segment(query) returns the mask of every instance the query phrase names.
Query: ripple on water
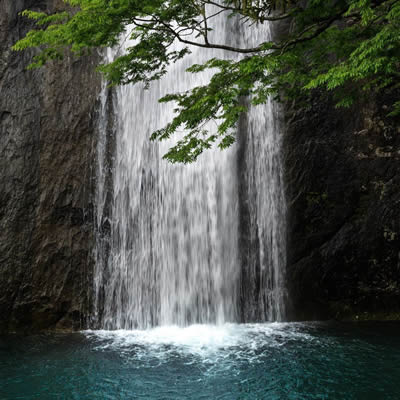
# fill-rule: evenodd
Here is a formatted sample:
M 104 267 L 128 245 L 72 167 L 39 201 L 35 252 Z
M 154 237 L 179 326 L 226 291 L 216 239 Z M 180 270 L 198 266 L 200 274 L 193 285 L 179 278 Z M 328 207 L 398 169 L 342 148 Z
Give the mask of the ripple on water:
M 45 335 L 22 337 L 14 336 L 0 337 L 0 399 L 144 399 L 148 400 L 213 399 L 234 400 L 238 399 L 295 400 L 331 399 L 336 400 L 400 400 L 400 325 L 321 324 L 273 323 L 240 325 L 230 324 L 220 326 L 198 325 L 182 328 L 174 326 L 156 328 L 144 331 L 86 331 L 82 334 L 66 335 Z

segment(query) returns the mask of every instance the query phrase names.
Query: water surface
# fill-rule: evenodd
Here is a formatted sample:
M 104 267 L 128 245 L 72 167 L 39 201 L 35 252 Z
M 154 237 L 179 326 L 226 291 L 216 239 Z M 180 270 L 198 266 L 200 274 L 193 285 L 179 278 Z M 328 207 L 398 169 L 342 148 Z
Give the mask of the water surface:
M 400 324 L 391 323 L 369 324 L 323 324 L 273 323 L 265 324 L 225 325 L 221 326 L 195 325 L 185 328 L 165 327 L 144 331 L 88 331 L 76 334 L 60 335 L 0 336 L 0 399 L 164 399 L 178 400 L 183 399 L 356 399 L 364 400 L 400 399 Z

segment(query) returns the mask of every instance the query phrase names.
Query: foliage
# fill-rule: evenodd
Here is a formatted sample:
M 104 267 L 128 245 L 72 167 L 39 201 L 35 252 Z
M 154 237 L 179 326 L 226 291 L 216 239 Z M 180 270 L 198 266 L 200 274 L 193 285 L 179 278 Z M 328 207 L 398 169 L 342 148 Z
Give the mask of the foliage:
M 312 89 L 321 88 L 333 93 L 339 106 L 350 106 L 356 97 L 400 87 L 400 0 L 311 0 L 307 1 L 283 0 L 64 0 L 69 6 L 66 11 L 49 15 L 42 12 L 24 11 L 23 15 L 36 21 L 37 28 L 15 44 L 14 50 L 22 50 L 32 47 L 40 47 L 41 51 L 35 58 L 30 67 L 40 67 L 49 60 L 62 58 L 66 47 L 79 56 L 89 49 L 117 45 L 122 34 L 129 34 L 135 44 L 111 63 L 99 67 L 112 85 L 144 82 L 147 86 L 167 73 L 168 65 L 186 56 L 192 46 L 223 49 L 229 52 L 243 54 L 242 58 L 212 59 L 202 65 L 193 65 L 188 69 L 188 73 L 199 73 L 207 68 L 215 72 L 210 83 L 187 92 L 167 95 L 160 102 L 173 102 L 177 105 L 175 118 L 166 126 L 152 134 L 153 140 L 163 140 L 170 137 L 183 126 L 188 132 L 164 157 L 173 162 L 193 162 L 205 150 L 217 142 L 220 148 L 226 148 L 235 142 L 234 129 L 241 114 L 246 110 L 240 99 L 249 95 L 253 104 L 263 104 L 270 95 L 280 99 L 304 99 Z M 215 14 L 222 14 L 227 18 L 237 15 L 246 30 L 250 24 L 277 23 L 287 20 L 291 23 L 290 33 L 276 40 L 262 42 L 252 48 L 233 47 L 223 43 L 210 43 L 209 34 Z M 212 134 L 203 127 L 211 120 L 218 121 L 218 131 Z M 391 115 L 400 114 L 400 100 L 393 105 Z M 180 50 L 173 46 L 174 41 L 183 43 Z M 214 14 L 209 11 L 212 5 Z

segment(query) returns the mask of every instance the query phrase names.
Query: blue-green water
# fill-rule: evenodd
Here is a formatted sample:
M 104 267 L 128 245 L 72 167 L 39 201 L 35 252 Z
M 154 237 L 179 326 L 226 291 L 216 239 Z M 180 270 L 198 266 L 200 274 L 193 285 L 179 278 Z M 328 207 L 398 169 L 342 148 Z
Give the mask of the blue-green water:
M 400 400 L 400 325 L 392 323 L 368 324 L 274 324 L 255 325 L 193 326 L 186 328 L 159 328 L 147 331 L 87 332 L 65 335 L 0 336 L 0 399 L 144 399 L 148 400 L 159 399 L 325 399 Z

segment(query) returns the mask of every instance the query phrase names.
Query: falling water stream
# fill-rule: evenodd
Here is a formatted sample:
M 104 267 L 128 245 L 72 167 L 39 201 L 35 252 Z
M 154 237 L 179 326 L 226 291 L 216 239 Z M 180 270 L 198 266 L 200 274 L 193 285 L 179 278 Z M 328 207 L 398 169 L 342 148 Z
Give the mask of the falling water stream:
M 195 164 L 186 166 L 169 164 L 161 157 L 178 138 L 168 143 L 153 143 L 148 139 L 151 132 L 165 125 L 173 117 L 172 106 L 156 102 L 162 95 L 206 84 L 211 73 L 195 74 L 184 73 L 191 63 L 201 63 L 212 57 L 234 57 L 223 52 L 192 49 L 190 57 L 170 68 L 168 75 L 145 91 L 140 85 L 122 87 L 112 91 L 104 84 L 100 101 L 96 186 L 96 266 L 94 276 L 94 310 L 91 323 L 94 330 L 68 334 L 20 335 L 0 336 L 0 399 L 70 399 L 217 400 L 323 400 L 398 400 L 400 396 L 400 325 L 396 323 L 297 323 L 275 322 L 284 320 L 287 296 L 285 292 L 286 214 L 281 155 L 281 129 L 279 108 L 272 102 L 250 109 L 238 124 L 236 145 L 222 152 L 216 149 L 204 153 Z M 214 24 L 214 40 L 233 44 L 250 45 L 270 38 L 269 25 L 241 30 L 234 19 L 221 18 Z M 106 57 L 111 61 L 117 52 L 109 49 Z
M 129 85 L 118 88 L 111 100 L 109 91 L 104 85 L 101 104 L 97 175 L 97 220 L 99 228 L 95 277 L 95 316 L 98 326 L 108 329 L 144 329 L 156 326 L 171 325 L 185 326 L 195 323 L 221 324 L 235 322 L 283 320 L 284 316 L 285 208 L 280 157 L 280 133 L 276 107 L 271 101 L 265 105 L 251 108 L 246 117 L 246 129 L 239 129 L 236 136 L 244 138 L 227 151 L 215 149 L 206 152 L 192 165 L 172 165 L 161 158 L 178 138 L 172 138 L 170 142 L 156 143 L 149 141 L 150 134 L 173 119 L 173 105 L 158 103 L 158 99 L 167 93 L 183 91 L 209 82 L 213 71 L 194 74 L 184 71 L 194 63 L 202 63 L 213 57 L 239 57 L 222 51 L 193 48 L 190 56 L 172 66 L 166 76 L 146 90 L 140 85 Z M 246 45 L 269 39 L 269 26 L 250 28 L 241 33 L 236 22 L 223 16 L 216 20 L 211 39 L 220 42 Z M 244 250 L 241 245 L 240 198 L 245 202 L 249 217 L 245 222 L 252 247 Z M 243 162 L 238 162 L 238 148 L 244 155 Z M 111 60 L 116 54 L 110 50 L 107 56 Z M 122 46 L 129 46 L 129 41 L 124 39 Z M 245 191 L 240 197 L 239 186 Z M 243 257 L 247 250 L 251 257 Z M 111 101 L 114 112 L 109 112 Z M 208 129 L 212 130 L 216 127 L 209 124 Z

